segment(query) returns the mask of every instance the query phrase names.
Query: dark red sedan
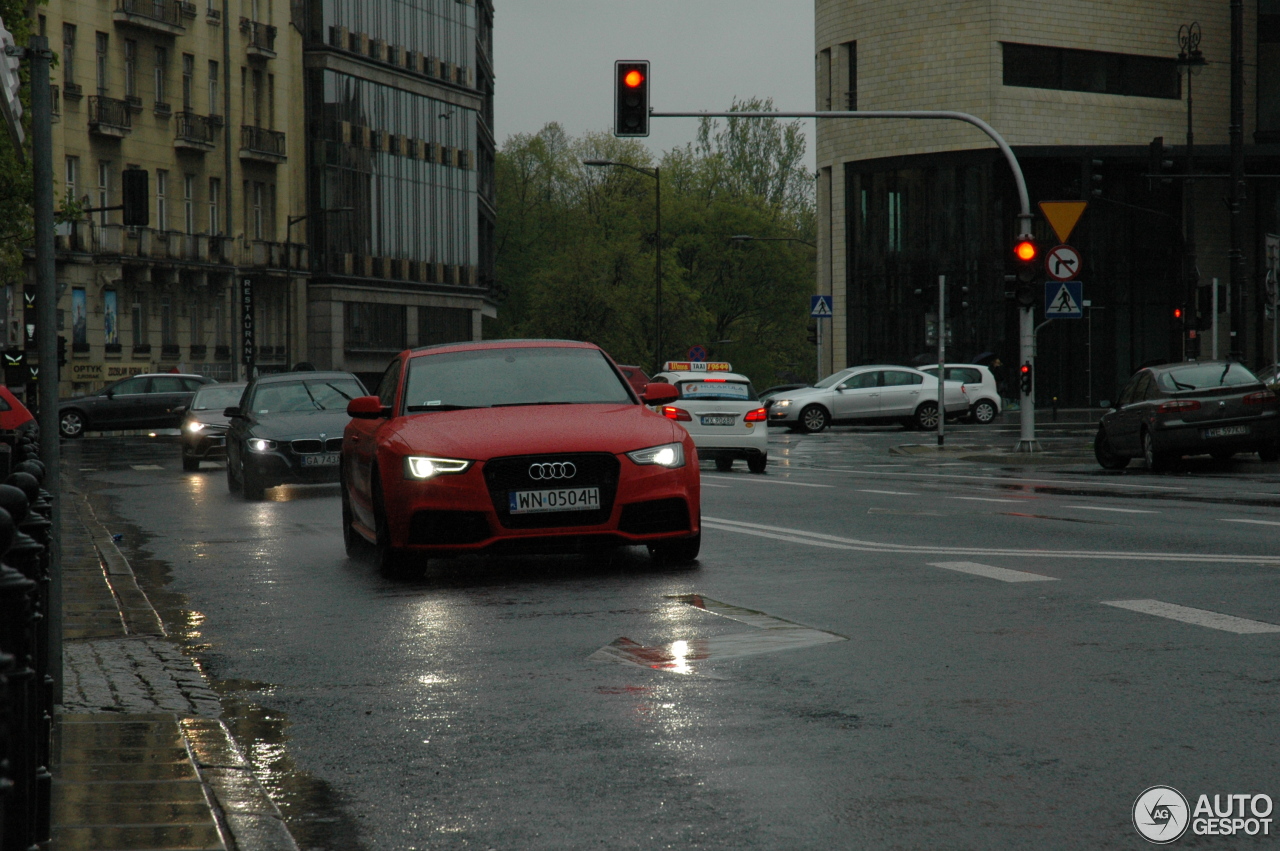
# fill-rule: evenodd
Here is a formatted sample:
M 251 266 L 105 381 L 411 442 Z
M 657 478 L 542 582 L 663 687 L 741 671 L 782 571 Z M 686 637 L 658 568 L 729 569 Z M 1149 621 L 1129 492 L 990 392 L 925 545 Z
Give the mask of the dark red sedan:
M 350 554 L 371 543 L 383 570 L 396 575 L 421 571 L 428 557 L 468 553 L 576 552 L 621 545 L 647 545 L 654 558 L 675 563 L 694 561 L 700 548 L 700 483 L 695 447 L 686 430 L 645 406 L 672 401 L 675 389 L 658 383 L 639 398 L 606 354 L 593 344 L 567 341 L 517 340 L 438 345 L 403 352 L 390 363 L 374 395 L 352 400 L 343 441 L 341 467 L 344 540 Z

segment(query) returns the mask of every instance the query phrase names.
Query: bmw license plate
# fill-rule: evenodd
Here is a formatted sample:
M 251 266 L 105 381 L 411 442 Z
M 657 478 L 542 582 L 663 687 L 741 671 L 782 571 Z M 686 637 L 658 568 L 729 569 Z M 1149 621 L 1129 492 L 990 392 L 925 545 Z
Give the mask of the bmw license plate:
M 340 453 L 336 452 L 330 453 L 310 454 L 301 456 L 301 465 L 304 467 L 335 466 L 340 463 Z
M 1202 430 L 1202 438 L 1209 439 L 1220 437 L 1246 435 L 1250 433 L 1250 427 L 1246 425 L 1238 425 L 1234 426 L 1230 426 L 1207 429 Z
M 544 512 L 600 510 L 601 506 L 598 487 L 532 491 L 509 491 L 509 512 L 514 515 Z
M 700 418 L 701 425 L 708 426 L 734 426 L 737 420 L 736 416 L 709 416 L 705 415 Z

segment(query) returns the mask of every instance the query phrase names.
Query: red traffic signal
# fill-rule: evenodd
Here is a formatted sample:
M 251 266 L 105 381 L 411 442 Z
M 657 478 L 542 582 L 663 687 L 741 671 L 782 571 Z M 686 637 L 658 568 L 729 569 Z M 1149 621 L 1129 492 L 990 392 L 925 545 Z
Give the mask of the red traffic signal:
M 1014 250 L 1015 257 L 1020 261 L 1025 263 L 1029 263 L 1035 260 L 1038 255 L 1038 248 L 1034 242 L 1030 240 L 1021 240 L 1015 245 Z
M 616 61 L 615 66 L 615 122 L 614 135 L 618 137 L 647 137 L 649 133 L 649 63 L 645 61 Z
M 623 78 L 624 85 L 630 88 L 637 88 L 644 82 L 645 76 L 639 69 L 632 69 L 627 72 Z
M 1174 307 L 1173 316 L 1175 320 L 1181 320 L 1183 317 L 1183 312 L 1182 308 L 1179 307 L 1175 308 Z

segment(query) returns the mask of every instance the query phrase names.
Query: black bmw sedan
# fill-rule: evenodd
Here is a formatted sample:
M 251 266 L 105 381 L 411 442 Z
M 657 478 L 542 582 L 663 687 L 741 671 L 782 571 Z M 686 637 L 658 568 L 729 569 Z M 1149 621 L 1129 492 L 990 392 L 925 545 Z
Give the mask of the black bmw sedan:
M 238 406 L 227 408 L 226 413 L 231 423 L 226 442 L 228 487 L 232 492 L 241 491 L 245 499 L 262 499 L 265 489 L 288 483 L 326 483 L 339 481 L 339 464 L 343 430 L 349 419 L 346 409 L 350 400 L 365 395 L 367 391 L 352 373 L 308 371 L 263 375 L 248 384 Z

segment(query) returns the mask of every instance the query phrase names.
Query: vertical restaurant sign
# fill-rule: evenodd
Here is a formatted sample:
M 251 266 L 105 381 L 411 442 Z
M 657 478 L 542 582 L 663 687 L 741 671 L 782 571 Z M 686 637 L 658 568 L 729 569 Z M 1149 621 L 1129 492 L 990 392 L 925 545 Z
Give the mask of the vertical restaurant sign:
M 113 345 L 119 343 L 118 332 L 118 311 L 117 294 L 115 290 L 108 290 L 103 293 L 104 305 L 104 343 Z
M 242 362 L 251 368 L 255 362 L 255 334 L 254 317 L 253 278 L 243 278 L 241 292 L 243 355 Z
M 29 351 L 35 351 L 37 346 L 36 341 L 36 287 L 32 285 L 26 285 L 23 290 L 23 348 Z

